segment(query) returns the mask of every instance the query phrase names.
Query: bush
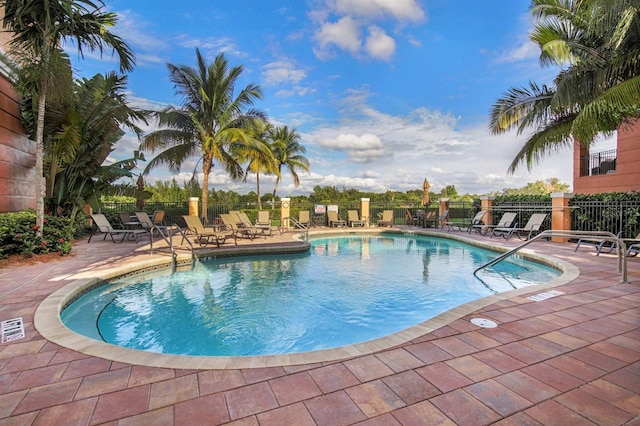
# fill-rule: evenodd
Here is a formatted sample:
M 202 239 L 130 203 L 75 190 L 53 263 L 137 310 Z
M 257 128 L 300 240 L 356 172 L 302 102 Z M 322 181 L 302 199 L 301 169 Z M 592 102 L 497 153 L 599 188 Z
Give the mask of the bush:
M 15 254 L 27 256 L 57 252 L 62 256 L 70 253 L 72 248 L 71 243 L 75 231 L 75 227 L 68 218 L 61 217 L 45 216 L 42 237 L 37 237 L 36 215 L 34 211 L 21 211 L 23 212 L 6 213 L 0 214 L 0 259 Z

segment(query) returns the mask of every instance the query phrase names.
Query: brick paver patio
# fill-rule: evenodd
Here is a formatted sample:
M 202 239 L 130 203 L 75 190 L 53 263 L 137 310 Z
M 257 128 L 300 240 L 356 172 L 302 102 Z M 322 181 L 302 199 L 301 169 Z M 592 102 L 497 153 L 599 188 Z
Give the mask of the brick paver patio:
M 0 269 L 0 321 L 22 316 L 26 329 L 26 338 L 0 345 L 0 425 L 193 425 L 197 424 L 278 425 L 433 425 L 437 424 L 564 425 L 594 424 L 601 425 L 640 424 L 640 259 L 629 258 L 629 283 L 621 283 L 614 255 L 600 255 L 586 248 L 574 254 L 572 244 L 536 242 L 529 248 L 574 264 L 582 272 L 573 282 L 555 288 L 565 294 L 535 302 L 521 294 L 488 306 L 411 341 L 387 349 L 342 360 L 290 366 L 216 370 L 158 368 L 107 360 L 64 348 L 43 338 L 33 327 L 35 309 L 49 295 L 81 274 L 108 268 L 148 256 L 143 243 L 126 242 L 121 244 L 85 240 L 74 244 L 74 255 L 58 262 Z M 498 328 L 480 328 L 469 322 L 475 316 L 497 321 Z M 292 236 L 288 234 L 255 242 L 268 245 Z M 518 242 L 499 239 L 495 243 L 514 245 Z M 488 237 L 472 236 L 487 242 Z

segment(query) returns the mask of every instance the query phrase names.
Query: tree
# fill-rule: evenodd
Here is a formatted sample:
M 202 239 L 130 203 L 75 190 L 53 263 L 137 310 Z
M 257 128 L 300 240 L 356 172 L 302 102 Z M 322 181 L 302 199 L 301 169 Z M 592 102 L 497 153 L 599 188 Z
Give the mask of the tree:
M 174 84 L 176 93 L 182 97 L 182 104 L 180 108 L 170 107 L 154 113 L 161 128 L 144 136 L 140 146 L 141 150 L 154 152 L 160 151 L 148 164 L 144 171 L 145 176 L 153 168 L 162 165 L 168 166 L 171 171 L 177 172 L 185 161 L 193 155 L 199 155 L 202 162 L 203 179 L 202 192 L 202 210 L 201 215 L 206 217 L 207 212 L 209 177 L 215 161 L 220 162 L 233 180 L 242 180 L 244 173 L 236 155 L 240 147 L 260 149 L 260 142 L 255 139 L 249 129 L 256 124 L 256 120 L 265 120 L 264 113 L 249 107 L 261 96 L 260 86 L 249 84 L 234 97 L 235 86 L 243 70 L 242 66 L 229 67 L 229 63 L 222 53 L 217 56 L 212 64 L 207 64 L 198 49 L 196 49 L 197 67 L 168 65 L 171 80 Z
M 244 162 L 249 162 L 245 174 L 245 181 L 249 172 L 256 173 L 256 184 L 257 192 L 256 194 L 258 209 L 262 209 L 262 204 L 260 188 L 260 173 L 271 174 L 276 174 L 279 179 L 280 175 L 271 147 L 268 142 L 268 135 L 272 127 L 270 124 L 259 121 L 256 128 L 251 129 L 253 136 L 256 140 L 256 144 L 251 146 L 242 145 L 238 147 L 238 152 L 240 160 Z
M 47 210 L 49 214 L 62 214 L 69 215 L 73 218 L 78 210 L 88 203 L 94 208 L 98 208 L 101 193 L 136 196 L 136 186 L 123 184 L 115 186 L 114 182 L 122 177 L 133 177 L 131 171 L 142 157 L 136 151 L 133 158 L 107 165 L 103 164 L 124 132 L 120 126 L 124 126 L 137 134 L 142 134 L 136 123 L 146 121 L 144 114 L 128 107 L 125 94 L 127 78 L 110 72 L 105 76 L 97 74 L 90 79 L 83 78 L 75 82 L 72 95 L 62 102 L 47 108 L 43 168 L 47 179 L 46 192 Z M 22 98 L 22 116 L 28 130 L 32 136 L 37 130 L 33 127 L 34 106 L 31 98 Z
M 531 14 L 538 21 L 530 37 L 541 49 L 541 65 L 561 67 L 551 86 L 530 83 L 527 88 L 510 88 L 492 107 L 490 129 L 496 135 L 515 128 L 519 134 L 532 127 L 533 133 L 508 167 L 512 173 L 524 161 L 529 169 L 544 156 L 572 143 L 575 138 L 588 147 L 598 135 L 610 133 L 640 115 L 640 2 L 636 0 L 532 0 Z
M 102 54 L 106 46 L 112 48 L 119 58 L 121 71 L 130 71 L 134 64 L 134 55 L 128 45 L 117 36 L 111 33 L 107 28 L 114 26 L 117 21 L 116 13 L 100 11 L 105 4 L 100 0 L 0 0 L 0 7 L 4 9 L 3 27 L 13 35 L 10 44 L 12 57 L 28 71 L 30 82 L 35 85 L 38 96 L 38 108 L 36 129 L 36 215 L 37 235 L 42 236 L 44 213 L 43 147 L 44 133 L 44 119 L 47 97 L 56 78 L 56 67 L 53 62 L 60 57 L 60 47 L 63 41 L 71 40 L 82 56 L 84 47 Z
M 300 136 L 295 129 L 290 129 L 286 126 L 270 127 L 268 137 L 270 140 L 270 146 L 276 161 L 278 172 L 272 195 L 272 209 L 274 208 L 277 189 L 282 176 L 283 168 L 291 174 L 295 187 L 300 186 L 300 180 L 296 170 L 300 169 L 309 172 L 309 160 L 303 155 L 306 151 L 306 148 L 300 144 Z

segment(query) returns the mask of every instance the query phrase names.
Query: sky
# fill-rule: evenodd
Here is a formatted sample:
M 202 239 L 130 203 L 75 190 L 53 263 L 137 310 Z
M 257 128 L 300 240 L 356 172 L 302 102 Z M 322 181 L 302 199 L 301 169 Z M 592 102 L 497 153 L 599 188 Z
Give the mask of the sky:
M 558 70 L 539 66 L 539 49 L 527 38 L 532 26 L 526 0 L 248 0 L 241 1 L 191 0 L 181 2 L 162 0 L 105 0 L 106 7 L 117 14 L 120 19 L 112 31 L 122 37 L 136 53 L 136 68 L 129 74 L 128 99 L 133 107 L 159 109 L 181 103 L 169 78 L 167 64 L 195 66 L 197 47 L 210 63 L 221 51 L 232 66 L 241 65 L 244 69 L 235 93 L 251 82 L 260 85 L 264 95 L 254 106 L 266 113 L 272 123 L 297 129 L 310 164 L 310 174 L 300 170 L 301 185 L 295 188 L 290 175 L 284 174 L 277 193 L 281 196 L 309 194 L 316 185 L 373 192 L 418 190 L 427 178 L 434 193 L 451 184 L 459 193 L 486 194 L 553 177 L 572 185 L 572 150 L 561 150 L 528 170 L 524 164 L 512 175 L 506 171 L 528 135 L 492 135 L 488 128 L 491 107 L 509 88 L 527 86 L 529 81 L 549 84 Z M 108 54 L 100 57 L 93 53 L 79 59 L 77 51 L 71 56 L 78 74 L 87 77 L 117 69 L 117 62 Z M 216 163 L 210 178 L 210 189 L 241 192 L 256 191 L 254 174 L 244 182 L 233 182 Z M 163 169 L 153 169 L 146 182 L 176 178 L 179 184 L 190 179 L 196 166 L 202 182 L 201 170 L 195 157 L 176 176 Z M 140 142 L 134 135 L 126 135 L 117 145 L 111 159 L 129 158 Z M 260 176 L 262 194 L 272 191 L 276 176 Z M 147 132 L 155 129 L 154 124 L 142 127 Z

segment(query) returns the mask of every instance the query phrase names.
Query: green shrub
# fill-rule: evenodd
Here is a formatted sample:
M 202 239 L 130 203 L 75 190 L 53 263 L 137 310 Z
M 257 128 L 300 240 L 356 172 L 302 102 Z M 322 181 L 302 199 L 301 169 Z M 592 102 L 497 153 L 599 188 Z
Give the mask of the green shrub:
M 0 259 L 13 254 L 20 254 L 26 256 L 56 252 L 65 255 L 71 252 L 71 243 L 75 231 L 75 227 L 68 218 L 61 217 L 45 216 L 42 237 L 37 237 L 36 215 L 34 211 L 17 212 L 0 214 Z

